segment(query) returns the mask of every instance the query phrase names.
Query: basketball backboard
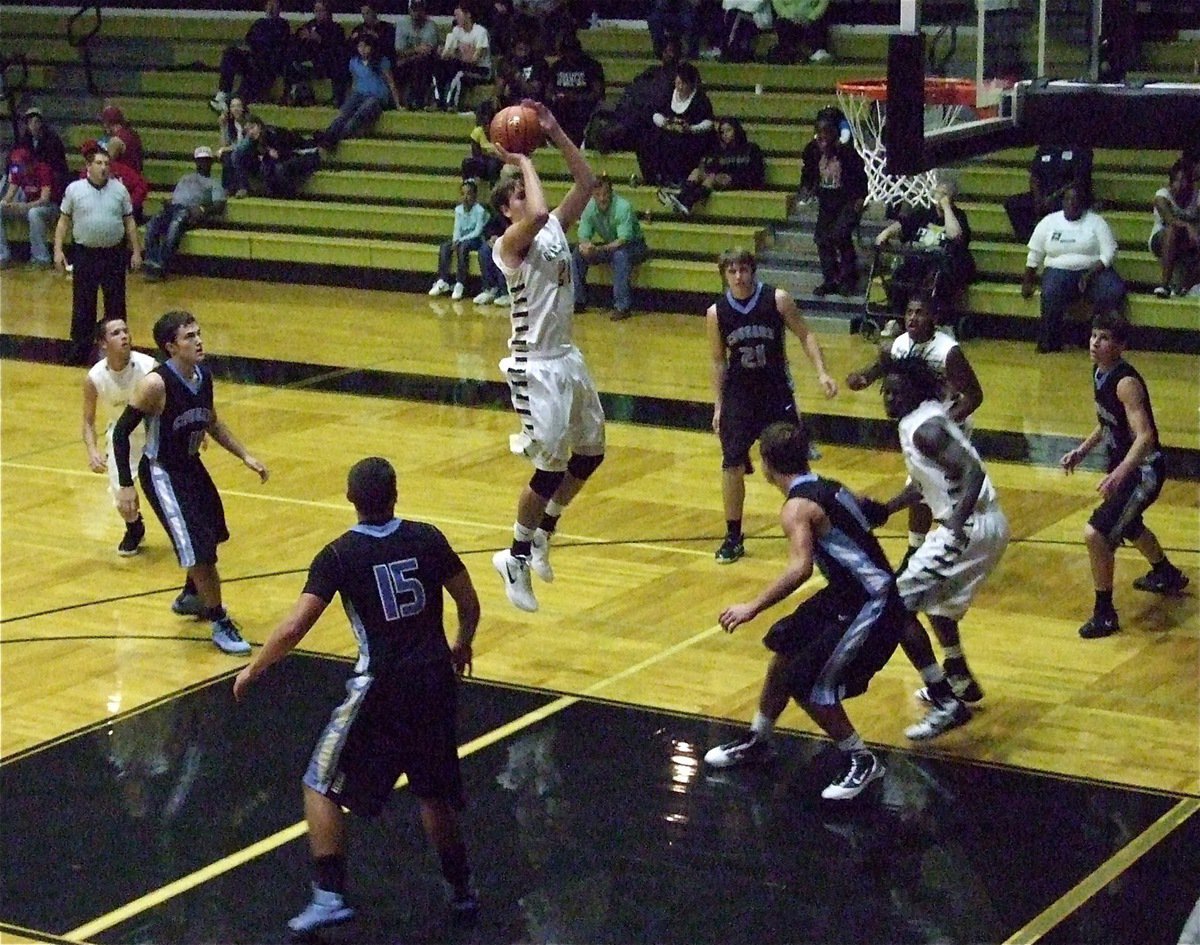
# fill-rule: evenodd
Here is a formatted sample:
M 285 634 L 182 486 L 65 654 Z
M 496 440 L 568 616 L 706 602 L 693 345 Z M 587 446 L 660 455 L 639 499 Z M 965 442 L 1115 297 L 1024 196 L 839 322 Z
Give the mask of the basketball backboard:
M 901 19 L 889 40 L 886 124 L 884 134 L 889 174 L 911 174 L 1004 147 L 1033 144 L 1148 149 L 1180 149 L 1195 142 L 1200 130 L 1200 62 L 1172 55 L 1169 45 L 1140 44 L 1136 5 L 1122 0 L 901 0 Z M 948 78 L 973 82 L 975 105 L 948 118 L 945 109 L 930 108 L 925 94 L 933 78 Z

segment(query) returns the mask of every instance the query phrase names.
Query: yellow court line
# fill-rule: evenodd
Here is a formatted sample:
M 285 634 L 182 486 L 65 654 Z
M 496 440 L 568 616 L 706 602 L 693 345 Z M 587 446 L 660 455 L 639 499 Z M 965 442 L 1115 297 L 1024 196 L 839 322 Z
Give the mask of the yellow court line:
M 1200 809 L 1200 799 L 1188 798 L 1182 800 L 1080 882 L 1022 928 L 1005 940 L 1004 945 L 1031 945 L 1039 940 L 1101 890 Z
M 294 840 L 308 833 L 307 823 L 301 821 L 181 878 L 142 896 L 67 933 L 63 937 L 72 941 L 82 941 L 105 931 Z M 479 736 L 459 748 L 459 757 L 466 757 L 522 729 L 534 724 L 575 704 L 585 695 L 592 695 L 719 632 L 720 626 L 714 625 L 586 688 L 581 696 L 563 696 L 510 722 Z M 408 783 L 403 775 L 395 787 L 399 790 Z

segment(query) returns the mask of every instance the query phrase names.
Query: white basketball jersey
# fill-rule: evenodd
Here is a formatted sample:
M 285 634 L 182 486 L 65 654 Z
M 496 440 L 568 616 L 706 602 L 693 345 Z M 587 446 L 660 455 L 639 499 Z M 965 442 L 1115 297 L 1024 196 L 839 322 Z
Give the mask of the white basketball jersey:
M 157 363 L 151 356 L 132 350 L 129 363 L 121 372 L 112 371 L 104 359 L 93 365 L 87 374 L 98 393 L 97 401 L 104 406 L 107 414 L 106 439 L 110 450 L 113 425 L 125 408 L 138 381 L 157 367 Z M 145 429 L 142 423 L 131 433 L 131 446 L 140 451 L 145 441 Z
M 521 265 L 515 269 L 508 267 L 497 251 L 492 257 L 505 277 L 509 292 L 513 299 L 511 311 L 512 333 L 509 340 L 509 350 L 516 356 L 550 357 L 563 355 L 573 347 L 572 332 L 575 299 L 572 259 L 566 235 L 558 218 L 553 213 L 535 236 Z
M 945 421 L 944 428 L 976 461 L 981 463 L 979 455 L 966 436 L 951 419 L 944 404 L 928 399 L 899 421 L 899 438 L 909 476 L 920 488 L 925 503 L 929 506 L 935 519 L 943 520 L 950 515 L 961 496 L 962 482 L 949 479 L 941 468 L 917 448 L 913 441 L 914 432 L 928 420 L 940 417 Z M 985 476 L 974 511 L 986 512 L 996 503 L 996 492 L 985 469 Z
M 935 331 L 931 339 L 921 343 L 915 343 L 907 332 L 903 333 L 894 340 L 891 350 L 893 360 L 911 356 L 920 357 L 933 369 L 939 378 L 944 382 L 946 378 L 946 363 L 950 351 L 957 346 L 957 342 L 945 332 Z

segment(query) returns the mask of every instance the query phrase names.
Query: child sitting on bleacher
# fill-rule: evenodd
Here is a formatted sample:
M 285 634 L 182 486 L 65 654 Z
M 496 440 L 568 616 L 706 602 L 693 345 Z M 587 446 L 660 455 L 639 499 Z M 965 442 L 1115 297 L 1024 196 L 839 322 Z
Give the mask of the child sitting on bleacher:
M 452 240 L 442 243 L 439 249 L 439 262 L 438 277 L 427 294 L 437 296 L 450 292 L 452 300 L 460 300 L 464 295 L 471 251 L 479 249 L 488 215 L 482 204 L 478 203 L 478 186 L 473 180 L 462 181 L 460 190 L 461 202 L 455 207 Z M 456 265 L 456 280 L 452 288 L 449 281 L 452 254 Z

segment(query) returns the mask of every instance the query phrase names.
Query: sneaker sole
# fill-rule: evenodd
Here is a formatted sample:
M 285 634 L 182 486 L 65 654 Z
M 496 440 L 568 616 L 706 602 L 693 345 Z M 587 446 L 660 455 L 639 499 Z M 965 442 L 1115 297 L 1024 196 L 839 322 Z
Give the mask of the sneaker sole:
M 138 555 L 140 552 L 140 547 L 130 550 L 119 548 L 117 550 L 117 554 L 122 557 L 132 557 Z
M 247 655 L 252 652 L 252 648 L 249 644 L 245 644 L 244 648 L 240 647 L 235 649 L 227 646 L 224 646 L 215 639 L 212 639 L 213 645 L 226 655 L 241 656 Z
M 289 921 L 288 929 L 291 934 L 298 936 L 306 936 L 324 929 L 347 923 L 355 917 L 354 909 L 347 908 L 333 916 L 316 924 L 307 926 L 303 928 L 296 928 Z

